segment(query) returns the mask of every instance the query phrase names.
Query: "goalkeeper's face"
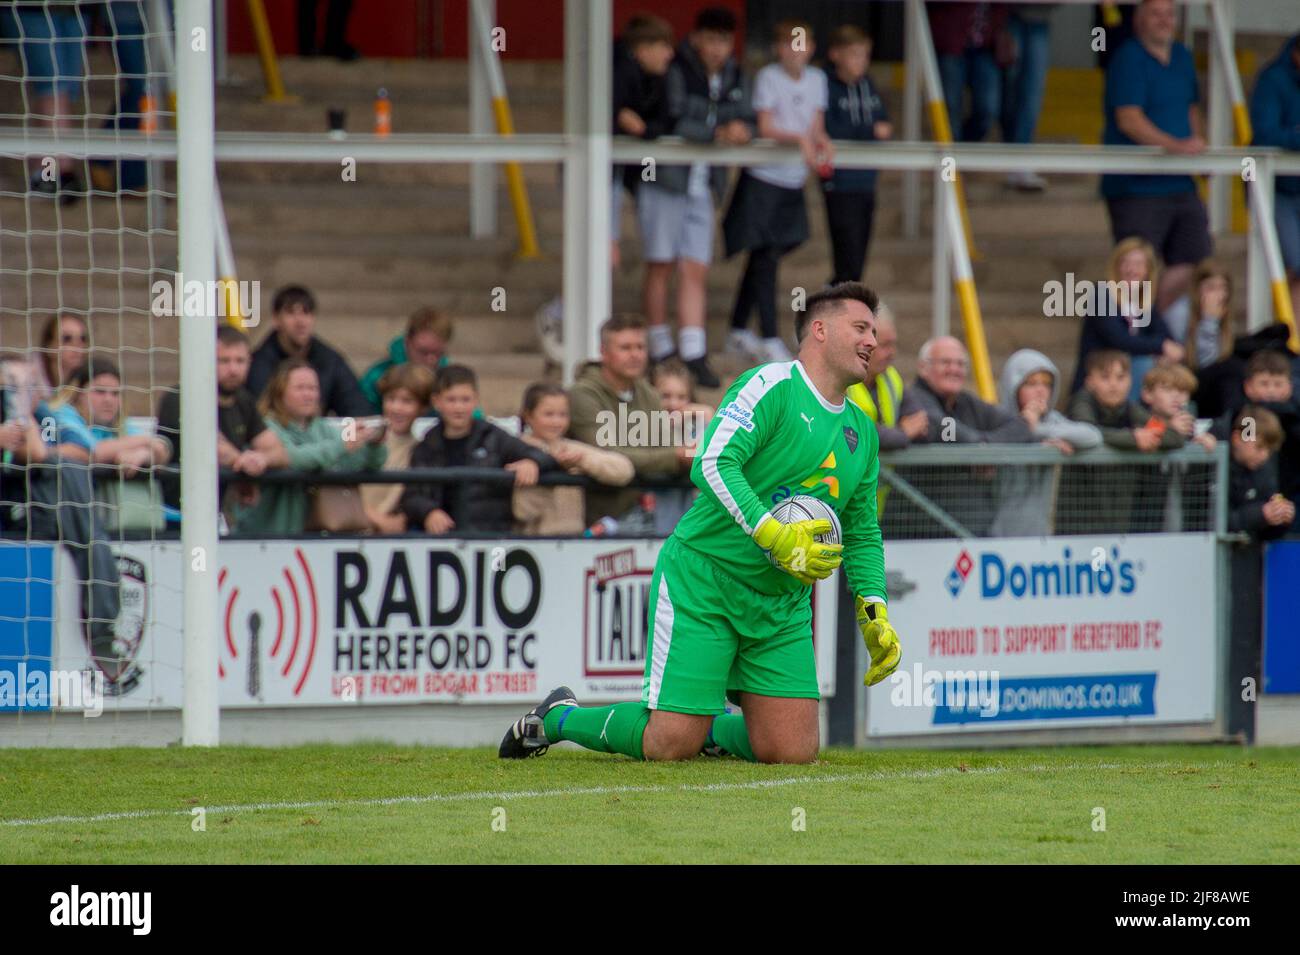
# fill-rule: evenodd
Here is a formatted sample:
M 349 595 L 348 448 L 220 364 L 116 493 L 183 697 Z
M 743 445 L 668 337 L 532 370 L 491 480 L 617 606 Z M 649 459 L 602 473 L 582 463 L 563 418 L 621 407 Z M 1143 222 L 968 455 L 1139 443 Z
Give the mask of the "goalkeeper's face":
M 841 302 L 841 306 L 826 313 L 823 325 L 825 339 L 823 347 L 825 351 L 827 365 L 848 383 L 859 382 L 866 378 L 877 345 L 875 316 L 864 303 L 852 300 Z

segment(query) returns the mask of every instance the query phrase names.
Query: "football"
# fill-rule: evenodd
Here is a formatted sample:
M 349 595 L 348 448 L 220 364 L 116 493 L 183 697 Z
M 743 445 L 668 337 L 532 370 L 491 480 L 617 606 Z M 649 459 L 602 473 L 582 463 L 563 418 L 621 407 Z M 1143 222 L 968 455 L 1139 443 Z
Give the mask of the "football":
M 772 516 L 783 524 L 802 521 L 824 519 L 830 521 L 832 526 L 829 532 L 819 535 L 815 538 L 819 543 L 832 544 L 841 544 L 841 526 L 836 512 L 825 502 L 814 496 L 799 494 L 782 501 L 771 510 Z

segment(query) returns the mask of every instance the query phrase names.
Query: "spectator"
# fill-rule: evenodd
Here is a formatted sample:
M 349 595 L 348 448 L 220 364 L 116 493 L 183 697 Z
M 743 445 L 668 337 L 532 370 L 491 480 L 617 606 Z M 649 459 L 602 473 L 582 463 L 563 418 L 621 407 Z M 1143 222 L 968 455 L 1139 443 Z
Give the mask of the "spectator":
M 1247 533 L 1260 540 L 1276 539 L 1286 533 L 1295 520 L 1296 512 L 1294 502 L 1280 493 L 1276 455 L 1284 440 L 1283 429 L 1276 415 L 1266 408 L 1247 404 L 1236 414 L 1231 428 L 1228 503 L 1228 531 Z
M 411 468 L 502 468 L 513 473 L 515 488 L 535 486 L 540 473 L 560 467 L 554 458 L 486 421 L 472 417 L 478 398 L 477 377 L 466 366 L 450 365 L 438 372 L 433 399 L 440 420 L 411 452 Z M 512 529 L 511 488 L 503 485 L 467 481 L 454 483 L 408 483 L 399 502 L 410 527 L 422 527 L 428 534 L 443 535 L 453 531 L 508 533 Z
M 273 330 L 253 353 L 246 387 L 255 396 L 262 396 L 269 382 L 285 360 L 292 357 L 304 359 L 316 372 L 319 382 L 322 414 L 346 417 L 366 417 L 373 411 L 350 367 L 339 353 L 314 334 L 316 303 L 312 293 L 302 286 L 290 285 L 277 290 L 273 299 Z
M 881 96 L 867 75 L 873 40 L 857 26 L 844 25 L 831 32 L 828 57 L 832 66 L 827 72 L 828 96 L 825 123 L 827 135 L 833 140 L 874 141 L 892 139 L 892 127 Z M 865 267 L 874 217 L 877 171 L 870 169 L 836 169 L 829 178 L 821 179 L 833 251 L 834 269 L 831 284 L 861 280 Z
M 571 420 L 568 437 L 609 450 L 616 450 L 631 459 L 638 479 L 653 480 L 678 474 L 688 469 L 695 449 L 688 447 L 659 446 L 643 437 L 657 430 L 649 427 L 637 429 L 619 427 L 619 422 L 655 422 L 663 412 L 659 397 L 645 377 L 647 362 L 645 326 L 638 317 L 618 316 L 605 321 L 600 330 L 600 361 L 584 363 L 570 392 Z M 605 517 L 621 518 L 638 504 L 639 494 L 636 490 L 615 491 L 592 488 L 587 495 L 587 526 Z
M 85 363 L 89 346 L 89 330 L 84 319 L 71 315 L 53 315 L 48 318 L 42 329 L 38 348 L 32 350 L 26 360 L 16 359 L 8 363 L 10 376 L 15 384 L 15 393 L 20 395 L 24 408 L 20 409 L 20 417 L 30 415 L 37 404 L 52 397 L 62 383 L 71 372 Z
M 1099 428 L 1104 443 L 1114 448 L 1147 452 L 1182 447 L 1186 440 L 1176 429 L 1168 428 L 1158 418 L 1152 425 L 1152 415 L 1143 405 L 1129 398 L 1131 387 L 1131 363 L 1127 353 L 1113 350 L 1100 350 L 1090 353 L 1085 370 L 1084 388 L 1073 396 L 1068 405 L 1067 416 L 1077 422 L 1085 422 Z
M 1007 15 L 1007 5 L 1003 3 L 933 2 L 926 5 L 951 130 L 954 138 L 967 142 L 981 141 L 998 118 L 1002 99 L 1000 67 L 1010 63 L 1009 39 L 1004 31 Z M 968 85 L 971 92 L 970 115 L 963 114 L 963 96 Z
M 384 464 L 383 428 L 372 423 L 346 428 L 342 432 L 321 416 L 321 388 L 316 370 L 305 358 L 295 357 L 284 361 L 271 379 L 257 406 L 267 427 L 275 433 L 283 446 L 289 468 L 302 472 L 376 470 Z M 263 486 L 255 505 L 236 509 L 235 530 L 273 536 L 303 533 L 309 513 L 309 493 L 306 486 L 297 484 Z
M 1300 33 L 1290 38 L 1281 52 L 1259 75 L 1251 99 L 1250 109 L 1255 145 L 1279 147 L 1291 151 L 1300 150 Z M 1284 264 L 1289 275 L 1294 313 L 1300 314 L 1300 175 L 1276 176 L 1274 198 L 1274 216 Z
M 1048 357 L 1032 349 L 1020 349 L 1009 357 L 1004 367 L 1000 384 L 1001 402 L 1004 409 L 1019 415 L 1029 427 L 1034 437 L 1068 455 L 1077 450 L 1085 450 L 1101 446 L 1102 435 L 1095 426 L 1070 419 L 1055 408 L 1059 399 L 1059 370 Z
M 1186 348 L 1185 360 L 1191 369 L 1207 367 L 1232 356 L 1235 328 L 1231 303 L 1233 287 L 1231 275 L 1223 266 L 1210 258 L 1198 265 L 1191 293 L 1185 330 L 1180 334 L 1166 315 L 1171 332 Z
M 1158 146 L 1173 154 L 1189 155 L 1202 153 L 1206 146 L 1200 113 L 1198 85 L 1191 51 L 1174 40 L 1176 21 L 1173 0 L 1141 0 L 1134 17 L 1134 37 L 1116 50 L 1107 67 L 1105 89 L 1105 118 L 1104 144 Z M 1191 175 L 1109 174 L 1102 176 L 1101 191 L 1107 202 L 1114 242 L 1136 235 L 1147 240 L 1159 253 L 1166 266 L 1157 291 L 1156 307 L 1163 310 L 1188 290 L 1195 265 L 1213 252 L 1206 213 Z
M 750 361 L 788 361 L 793 359 L 778 329 L 776 307 L 777 270 L 780 258 L 806 241 L 810 233 L 803 191 L 808 169 L 830 173 L 834 149 L 823 125 L 828 96 L 825 72 L 807 67 L 815 48 L 812 28 L 806 22 L 789 20 L 776 24 L 773 47 L 777 59 L 757 72 L 754 97 L 758 136 L 778 142 L 799 145 L 803 163 L 764 165 L 743 169 L 722 224 L 728 258 L 743 250 L 749 253 L 733 309 L 728 349 Z M 759 313 L 761 340 L 748 329 L 750 314 L 756 307 Z
M 318 14 L 319 0 L 297 0 L 297 24 L 299 56 L 309 57 L 321 54 L 333 57 L 341 61 L 348 62 L 358 59 L 360 52 L 346 40 L 347 27 L 353 5 L 352 0 L 327 0 L 323 43 L 318 44 Z
M 86 67 L 85 48 L 87 11 L 74 3 L 11 3 L 0 4 L 0 35 L 12 41 L 17 48 L 25 77 L 23 101 L 30 102 L 29 112 L 35 124 L 56 129 L 70 127 L 82 121 L 73 108 L 81 99 Z M 48 174 L 43 166 L 30 177 L 29 189 L 33 194 L 57 197 L 60 204 L 68 204 L 84 196 L 86 187 L 77 171 L 77 162 L 67 156 L 58 156 Z
M 1100 285 L 1094 308 L 1086 315 L 1080 329 L 1079 355 L 1071 391 L 1075 392 L 1082 386 L 1088 355 L 1099 349 L 1121 350 L 1129 354 L 1134 376 L 1140 376 L 1158 360 L 1181 361 L 1186 352 L 1172 337 L 1162 317 L 1154 307 L 1152 296 L 1158 273 L 1154 250 L 1149 243 L 1139 237 L 1130 237 L 1117 243 L 1110 256 L 1106 283 Z M 1137 400 L 1137 388 L 1135 384 L 1132 399 Z
M 1101 434 L 1095 426 L 1069 420 L 1055 408 L 1058 399 L 1059 371 L 1047 356 L 1031 349 L 1021 349 L 1011 355 L 1004 366 L 1000 383 L 1001 402 L 1004 409 L 1019 415 L 1031 429 L 1034 438 L 1071 456 L 1076 449 L 1095 448 L 1101 444 Z M 1051 532 L 1059 468 L 1048 465 L 1029 465 L 1004 472 L 1000 507 L 988 533 L 997 537 L 1042 536 Z
M 1164 365 L 1153 368 L 1144 376 L 1141 395 L 1143 405 L 1151 412 L 1152 420 L 1161 421 L 1166 429 L 1174 431 L 1186 441 L 1199 444 L 1211 452 L 1216 444 L 1215 435 L 1208 433 L 1197 434 L 1195 415 L 1188 410 L 1191 397 L 1196 391 L 1197 383 L 1195 375 L 1183 365 Z
M 410 315 L 404 334 L 390 341 L 387 357 L 377 362 L 368 369 L 360 381 L 360 388 L 375 413 L 382 413 L 381 379 L 391 368 L 408 362 L 424 367 L 430 371 L 430 381 L 437 371 L 451 362 L 445 351 L 453 336 L 454 326 L 450 317 L 430 307 L 421 307 Z M 427 409 L 422 407 L 419 414 L 424 414 Z
M 251 352 L 248 338 L 239 328 L 223 323 L 217 326 L 216 336 L 217 388 L 217 466 L 254 478 L 268 470 L 288 467 L 289 460 L 278 434 L 267 427 L 255 400 L 245 387 L 251 362 Z M 180 464 L 181 446 L 179 385 L 161 397 L 157 412 L 157 432 L 172 443 L 174 463 Z M 257 502 L 259 487 L 253 482 L 238 482 L 230 489 L 231 505 L 251 506 Z M 171 478 L 163 481 L 164 501 L 171 508 L 180 510 L 179 480 Z
M 1004 143 L 1027 144 L 1034 142 L 1036 126 L 1042 106 L 1050 57 L 1050 18 L 1058 3 L 1017 3 L 1012 6 L 1006 24 L 1006 31 L 1014 48 L 1014 58 L 1002 73 L 1001 125 Z M 1024 191 L 1043 191 L 1047 182 L 1033 170 L 1023 169 L 1010 172 L 1004 181 L 1007 186 Z
M 114 112 L 104 119 L 103 129 L 138 131 L 146 114 L 146 104 L 141 101 L 149 92 L 148 84 L 151 71 L 146 43 L 149 34 L 145 26 L 144 8 L 147 0 L 113 0 L 100 5 L 102 23 L 111 41 L 116 61 L 116 91 L 118 96 Z M 89 172 L 94 189 L 107 192 L 131 190 L 145 193 L 148 185 L 147 161 L 141 159 L 91 159 Z M 172 27 L 170 21 L 154 29 L 168 30 Z
M 1278 478 L 1283 493 L 1293 500 L 1300 492 L 1300 405 L 1295 401 L 1291 362 L 1286 353 L 1270 350 L 1262 350 L 1255 353 L 1247 362 L 1241 391 L 1244 401 L 1235 403 L 1231 410 L 1216 421 L 1213 431 L 1219 438 L 1225 438 L 1227 421 L 1235 421 L 1240 407 L 1246 403 L 1268 410 L 1278 419 L 1283 435 L 1277 462 Z
M 867 377 L 862 383 L 851 386 L 845 395 L 863 410 L 877 426 L 881 452 L 904 449 L 914 440 L 924 441 L 929 431 L 928 417 L 918 400 L 914 389 L 906 389 L 901 375 L 894 365 L 898 336 L 892 312 L 881 302 L 876 310 L 876 347 L 871 356 Z M 878 492 L 882 498 L 886 489 L 883 485 Z
M 663 411 L 668 415 L 671 434 L 675 437 L 680 435 L 682 444 L 687 447 L 697 447 L 717 409 L 711 406 L 697 402 L 691 375 L 680 361 L 671 360 L 655 366 L 651 374 L 651 382 L 659 396 Z M 699 494 L 695 488 L 662 489 L 655 493 L 655 534 L 669 536 Z
M 674 39 L 671 27 L 662 17 L 639 13 L 630 19 L 621 38 L 614 44 L 612 96 L 613 131 L 617 134 L 650 139 L 663 135 L 671 126 L 667 111 L 666 74 L 674 53 Z M 620 264 L 619 240 L 624 187 L 635 194 L 640 184 L 641 166 L 614 165 L 611 186 L 611 265 L 616 269 Z
M 570 423 L 569 400 L 565 390 L 556 384 L 532 384 L 525 390 L 520 416 L 522 441 L 550 455 L 569 474 L 583 474 L 607 486 L 626 486 L 634 476 L 634 466 L 625 455 L 565 438 Z M 519 532 L 528 535 L 579 535 L 586 528 L 584 489 L 576 486 L 516 487 L 511 508 L 519 524 Z
M 103 356 L 94 356 L 85 364 L 71 372 L 57 394 L 37 410 L 43 426 L 51 423 L 56 430 L 54 440 L 62 456 L 82 463 L 119 466 L 124 477 L 132 477 L 140 470 L 167 463 L 171 454 L 171 442 L 165 437 L 137 433 L 124 436 L 120 393 L 121 375 L 116 365 Z
M 407 470 L 417 441 L 412 432 L 414 421 L 430 406 L 436 375 L 425 365 L 411 362 L 391 366 L 378 381 L 386 430 L 384 441 L 385 457 L 382 467 L 387 471 Z M 362 502 L 373 529 L 379 534 L 401 534 L 407 531 L 407 518 L 400 506 L 404 486 L 400 484 L 372 484 L 361 486 Z
M 14 356 L 0 363 L 6 393 L 0 403 L 0 449 L 7 463 L 0 470 L 0 529 L 36 540 L 60 542 L 66 546 L 82 585 L 80 606 L 93 659 L 111 682 L 127 669 L 115 644 L 120 606 L 120 577 L 99 510 L 94 507 L 88 454 L 84 445 L 60 440 L 69 436 L 66 430 L 44 424 L 41 419 L 53 416 L 43 402 L 35 409 L 34 416 L 16 417 L 9 413 L 15 405 L 34 408 L 31 394 L 12 402 L 12 391 L 30 387 L 25 360 Z
M 969 358 L 961 342 L 950 336 L 941 336 L 927 341 L 919 352 L 919 375 L 916 387 L 918 404 L 926 413 L 928 424 L 928 441 L 935 442 L 976 443 L 1027 443 L 1034 439 L 1031 428 L 1023 417 L 996 405 L 985 402 L 965 390 L 968 376 Z
M 713 253 L 715 206 L 723 201 L 727 185 L 726 167 L 697 163 L 690 165 L 659 165 L 655 179 L 639 185 L 638 202 L 646 269 L 643 299 L 648 325 L 650 356 L 655 363 L 673 355 L 673 340 L 668 324 L 668 284 L 674 269 L 677 274 L 678 335 L 676 353 L 702 387 L 716 388 L 721 383 L 708 361 L 705 327 L 708 270 Z M 706 8 L 697 15 L 694 28 L 680 48 L 667 74 L 667 111 L 672 124 L 669 132 L 691 142 L 737 145 L 751 141 L 756 121 L 742 72 L 732 56 L 736 26 L 735 14 L 724 8 Z

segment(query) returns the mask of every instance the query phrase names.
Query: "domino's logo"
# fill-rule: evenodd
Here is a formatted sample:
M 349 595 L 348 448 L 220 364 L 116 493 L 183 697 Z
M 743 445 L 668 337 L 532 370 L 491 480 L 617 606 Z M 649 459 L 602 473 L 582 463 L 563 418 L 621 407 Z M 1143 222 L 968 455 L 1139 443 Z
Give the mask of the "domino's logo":
M 973 561 L 967 550 L 963 549 L 945 579 L 945 585 L 954 599 L 959 595 L 973 567 Z

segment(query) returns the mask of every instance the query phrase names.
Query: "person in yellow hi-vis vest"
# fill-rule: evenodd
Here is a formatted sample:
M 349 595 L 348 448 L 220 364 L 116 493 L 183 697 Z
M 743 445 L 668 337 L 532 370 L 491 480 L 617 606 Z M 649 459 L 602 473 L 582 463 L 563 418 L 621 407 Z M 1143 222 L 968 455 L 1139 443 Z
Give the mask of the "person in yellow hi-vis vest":
M 881 452 L 906 448 L 914 440 L 928 433 L 928 416 L 916 401 L 912 392 L 906 389 L 901 375 L 893 365 L 897 347 L 897 330 L 892 314 L 882 302 L 876 313 L 876 332 L 877 346 L 871 358 L 868 376 L 863 382 L 851 385 L 845 395 L 863 410 L 877 426 Z M 878 514 L 882 512 L 889 486 L 881 481 L 877 493 Z

